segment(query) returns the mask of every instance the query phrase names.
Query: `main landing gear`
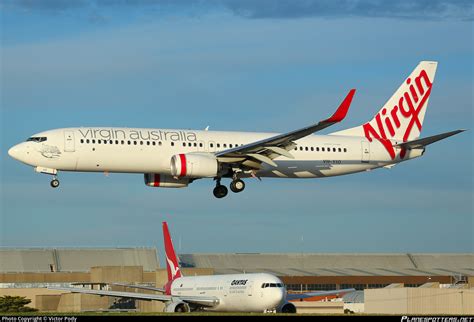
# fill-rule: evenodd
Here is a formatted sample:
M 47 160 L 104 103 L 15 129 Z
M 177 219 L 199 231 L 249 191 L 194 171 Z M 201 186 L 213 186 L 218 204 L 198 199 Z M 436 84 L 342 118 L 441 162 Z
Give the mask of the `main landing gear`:
M 56 188 L 59 187 L 60 183 L 58 179 L 55 176 L 50 183 L 50 184 L 52 188 Z
M 238 193 L 244 190 L 245 188 L 245 184 L 243 180 L 237 179 L 238 180 L 233 180 L 230 185 L 231 192 Z
M 213 193 L 216 198 L 221 198 L 225 197 L 228 193 L 228 188 L 220 183 L 221 178 L 218 178 L 217 181 L 216 187 L 214 188 Z M 238 179 L 234 179 L 231 183 L 230 186 L 230 190 L 235 193 L 239 193 L 245 189 L 245 184 L 242 180 Z
M 217 180 L 216 186 L 213 191 L 214 196 L 217 198 L 221 198 L 225 197 L 228 193 L 228 190 L 226 186 L 220 184 L 221 179 L 219 177 Z

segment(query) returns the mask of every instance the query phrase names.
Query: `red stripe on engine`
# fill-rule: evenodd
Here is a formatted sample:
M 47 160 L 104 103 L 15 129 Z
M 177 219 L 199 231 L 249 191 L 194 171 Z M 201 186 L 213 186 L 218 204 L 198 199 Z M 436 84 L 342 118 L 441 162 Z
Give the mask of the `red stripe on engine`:
M 160 174 L 154 174 L 154 179 L 153 186 L 155 187 L 159 187 L 160 185 Z
M 181 169 L 180 176 L 186 176 L 187 169 L 186 164 L 186 158 L 184 154 L 179 154 L 181 166 Z

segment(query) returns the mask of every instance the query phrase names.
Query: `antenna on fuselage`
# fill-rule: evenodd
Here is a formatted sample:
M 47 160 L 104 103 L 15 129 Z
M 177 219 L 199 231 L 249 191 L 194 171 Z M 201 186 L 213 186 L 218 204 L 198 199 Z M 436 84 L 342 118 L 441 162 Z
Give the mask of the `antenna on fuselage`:
M 205 127 L 207 128 L 204 129 L 204 131 L 208 131 L 209 129 L 209 125 Z

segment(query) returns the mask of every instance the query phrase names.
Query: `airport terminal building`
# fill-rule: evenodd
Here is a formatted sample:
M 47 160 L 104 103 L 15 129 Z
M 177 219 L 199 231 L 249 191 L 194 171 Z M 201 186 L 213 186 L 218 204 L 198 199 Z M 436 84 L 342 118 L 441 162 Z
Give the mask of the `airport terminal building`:
M 363 253 L 359 254 L 321 253 L 227 253 L 223 254 L 179 254 L 182 270 L 185 275 L 198 275 L 267 272 L 278 276 L 285 284 L 289 292 L 302 292 L 354 288 L 358 291 L 338 299 L 330 299 L 317 303 L 296 303 L 299 312 L 343 313 L 349 307 L 351 311 L 371 313 L 420 314 L 474 314 L 474 254 L 470 253 Z M 85 294 L 74 294 L 60 291 L 46 290 L 47 286 L 69 286 L 74 283 L 84 287 L 118 290 L 125 289 L 108 284 L 118 282 L 163 287 L 167 278 L 166 268 L 161 268 L 156 248 L 0 248 L 0 295 L 24 295 L 33 301 L 30 305 L 44 311 L 55 311 L 70 312 L 104 310 L 123 308 L 117 299 Z M 136 301 L 127 307 L 140 311 L 161 311 L 164 305 L 159 302 Z

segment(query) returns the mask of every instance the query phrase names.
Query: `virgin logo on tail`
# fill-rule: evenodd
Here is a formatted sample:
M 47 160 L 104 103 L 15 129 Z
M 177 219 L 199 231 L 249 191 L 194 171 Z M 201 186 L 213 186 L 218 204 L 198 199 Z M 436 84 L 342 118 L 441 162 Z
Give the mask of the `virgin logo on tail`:
M 385 107 L 375 116 L 376 128 L 369 122 L 363 125 L 365 137 L 371 142 L 373 138 L 379 140 L 383 145 L 393 160 L 396 155 L 395 151 L 390 139 L 396 138 L 398 139 L 402 138 L 404 143 L 407 141 L 415 124 L 420 132 L 423 125 L 419 118 L 419 114 L 426 105 L 426 102 L 431 93 L 432 83 L 428 76 L 427 72 L 423 69 L 415 78 L 413 83 L 411 78 L 406 79 L 406 85 L 408 85 L 408 90 L 403 93 L 398 99 L 398 103 L 392 107 L 389 112 Z M 408 120 L 408 125 L 403 129 L 401 128 L 402 122 L 399 120 Z M 400 154 L 401 159 L 405 156 L 405 150 L 402 150 Z

